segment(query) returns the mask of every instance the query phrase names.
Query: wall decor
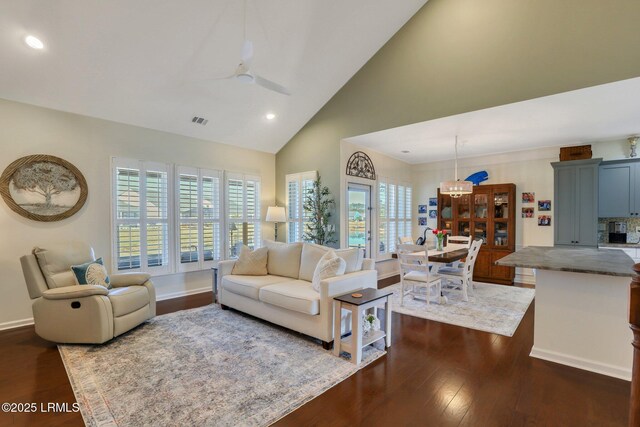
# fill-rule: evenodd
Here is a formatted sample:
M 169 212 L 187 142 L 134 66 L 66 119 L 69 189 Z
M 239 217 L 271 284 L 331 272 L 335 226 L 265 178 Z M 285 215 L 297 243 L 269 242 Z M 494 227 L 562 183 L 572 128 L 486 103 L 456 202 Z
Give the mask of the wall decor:
M 547 215 L 539 215 L 538 218 L 538 225 L 541 226 L 550 226 L 551 224 L 551 216 Z
M 534 218 L 534 208 L 532 207 L 523 207 L 522 210 L 522 218 Z
M 0 193 L 7 204 L 11 209 L 22 216 L 32 220 L 47 222 L 57 221 L 70 217 L 79 211 L 86 201 L 88 193 L 87 183 L 81 172 L 72 164 L 63 159 L 53 156 L 40 154 L 23 157 L 10 164 L 4 171 L 0 177 Z
M 434 219 L 438 218 L 437 217 L 437 210 L 429 210 L 429 218 Z
M 467 181 L 471 181 L 475 187 L 476 186 L 480 184 L 480 183 L 485 181 L 488 180 L 489 176 L 487 171 L 481 171 L 474 173 L 469 176 L 464 180 Z
M 374 166 L 371 160 L 367 154 L 361 151 L 357 151 L 351 155 L 347 163 L 346 170 L 347 175 L 359 177 L 364 178 L 371 180 L 376 180 L 376 175 Z
M 534 203 L 535 201 L 535 193 L 533 192 L 523 192 L 522 195 L 522 203 Z
M 428 203 L 429 206 L 432 207 L 437 206 L 437 197 L 433 197 L 435 198 L 429 198 Z
M 419 226 L 427 226 L 427 218 L 425 217 L 418 217 L 418 220 Z
M 551 209 L 551 201 L 549 200 L 539 200 L 538 203 L 538 210 L 541 211 L 550 211 Z
M 427 205 L 418 205 L 418 213 L 421 214 L 427 214 L 428 209 Z

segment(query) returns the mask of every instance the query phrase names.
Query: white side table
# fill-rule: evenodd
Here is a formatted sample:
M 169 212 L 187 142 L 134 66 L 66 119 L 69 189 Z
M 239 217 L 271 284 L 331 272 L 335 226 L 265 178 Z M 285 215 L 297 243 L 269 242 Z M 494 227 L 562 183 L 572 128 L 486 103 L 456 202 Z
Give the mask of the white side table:
M 385 339 L 385 345 L 388 349 L 391 345 L 391 316 L 390 297 L 393 291 L 385 290 L 379 290 L 371 288 L 366 288 L 358 291 L 354 291 L 344 295 L 334 297 L 334 355 L 339 356 L 342 351 L 350 353 L 352 363 L 359 365 L 362 360 L 362 349 L 367 346 L 381 339 Z M 381 329 L 378 331 L 370 331 L 366 337 L 363 335 L 363 316 L 366 311 L 370 309 L 376 310 L 379 307 L 383 308 L 385 313 L 385 318 L 381 319 Z M 342 309 L 347 309 L 352 312 L 351 321 L 351 335 L 341 339 L 341 313 Z M 353 293 L 359 293 L 363 296 L 358 298 L 352 296 Z

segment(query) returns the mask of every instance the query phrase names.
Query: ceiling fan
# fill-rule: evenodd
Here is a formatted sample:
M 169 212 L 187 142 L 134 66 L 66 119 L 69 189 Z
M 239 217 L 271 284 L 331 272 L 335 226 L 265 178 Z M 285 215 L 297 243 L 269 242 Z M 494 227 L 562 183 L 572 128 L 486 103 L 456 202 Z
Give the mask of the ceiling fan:
M 243 83 L 250 84 L 256 84 L 266 89 L 288 96 L 291 94 L 285 87 L 281 85 L 252 72 L 251 69 L 251 65 L 253 57 L 253 41 L 247 40 L 246 33 L 246 23 L 247 19 L 246 6 L 246 0 L 244 1 L 244 42 L 242 48 L 240 62 L 235 71 L 232 75 L 214 80 L 236 80 Z

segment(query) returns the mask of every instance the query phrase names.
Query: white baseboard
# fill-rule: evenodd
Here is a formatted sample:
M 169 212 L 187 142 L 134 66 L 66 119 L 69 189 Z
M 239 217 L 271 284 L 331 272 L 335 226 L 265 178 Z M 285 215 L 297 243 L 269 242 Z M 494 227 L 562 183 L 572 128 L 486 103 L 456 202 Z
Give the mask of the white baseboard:
M 34 324 L 34 322 L 33 318 L 28 318 L 26 319 L 18 320 L 14 321 L 6 322 L 0 324 L 0 330 L 4 330 L 17 328 Z
M 632 373 L 631 369 L 602 363 L 587 359 L 547 350 L 536 348 L 534 345 L 529 356 L 557 363 L 588 371 L 629 381 L 631 380 Z
M 157 295 L 156 301 L 162 301 L 182 297 L 197 294 L 208 292 L 212 292 L 212 288 L 210 284 L 209 286 L 183 291 L 174 292 L 163 294 Z
M 161 295 L 157 296 L 156 301 L 162 301 L 206 292 L 211 292 L 212 290 L 211 285 L 206 287 L 200 288 L 184 291 L 174 292 Z M 13 329 L 34 324 L 33 318 L 28 318 L 26 319 L 13 321 L 2 323 L 0 323 L 0 331 L 3 330 Z

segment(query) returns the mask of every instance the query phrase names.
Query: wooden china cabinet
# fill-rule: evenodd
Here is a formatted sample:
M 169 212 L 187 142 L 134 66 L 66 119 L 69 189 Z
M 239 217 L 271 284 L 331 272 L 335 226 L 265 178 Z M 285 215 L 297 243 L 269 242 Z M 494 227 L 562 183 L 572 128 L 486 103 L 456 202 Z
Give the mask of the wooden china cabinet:
M 483 243 L 474 268 L 474 281 L 488 282 L 513 285 L 515 274 L 515 269 L 511 267 L 505 267 L 494 265 L 497 260 L 515 251 L 515 204 L 516 188 L 515 184 L 475 185 L 472 194 L 454 198 L 441 194 L 438 188 L 438 228 L 446 230 L 449 235 L 473 236 L 474 239 L 481 239 Z

